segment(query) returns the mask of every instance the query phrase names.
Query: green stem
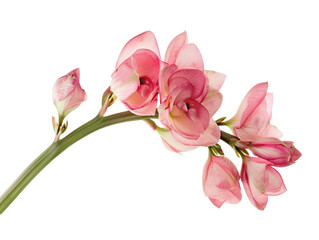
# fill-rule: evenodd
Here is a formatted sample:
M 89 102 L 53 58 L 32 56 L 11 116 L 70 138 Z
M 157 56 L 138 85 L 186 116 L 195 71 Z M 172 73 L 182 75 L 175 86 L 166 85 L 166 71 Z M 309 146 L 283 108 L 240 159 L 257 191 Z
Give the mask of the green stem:
M 239 138 L 235 136 L 221 130 L 221 140 L 222 140 L 228 144 L 231 145 L 233 144 L 234 140 L 239 140 Z
M 94 118 L 78 128 L 72 132 L 64 138 L 56 142 L 54 142 L 40 155 L 28 166 L 14 182 L 3 194 L 0 198 L 0 214 L 2 214 L 6 209 L 16 198 L 31 181 L 56 157 L 66 149 L 74 143 L 93 132 L 105 127 L 116 124 L 130 121 L 143 120 L 153 118 L 157 118 L 157 115 L 153 116 L 141 116 L 135 115 L 127 111 L 105 117 L 99 115 Z

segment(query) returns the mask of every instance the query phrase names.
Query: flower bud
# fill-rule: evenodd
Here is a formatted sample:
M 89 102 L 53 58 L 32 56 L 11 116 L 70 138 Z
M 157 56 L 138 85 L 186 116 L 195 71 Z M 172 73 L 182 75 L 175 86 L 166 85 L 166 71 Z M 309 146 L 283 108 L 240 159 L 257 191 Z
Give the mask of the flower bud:
M 278 171 L 273 168 L 271 162 L 260 158 L 251 157 L 247 157 L 243 162 L 241 173 L 241 178 L 244 188 L 249 199 L 254 206 L 260 210 L 264 210 L 266 206 L 268 200 L 268 196 L 274 196 L 279 195 L 285 192 L 286 188 L 282 178 Z
M 53 90 L 53 100 L 58 112 L 60 119 L 62 119 L 68 115 L 72 111 L 78 107 L 82 102 L 86 100 L 87 97 L 85 91 L 81 87 L 79 81 L 80 76 L 80 72 L 79 68 L 78 68 L 59 78 L 54 85 Z
M 219 207 L 226 202 L 235 204 L 239 202 L 242 198 L 241 191 L 239 183 L 240 176 L 235 166 L 228 158 L 221 156 L 216 156 L 212 155 L 205 164 L 203 172 L 203 189 L 205 194 L 215 206 Z
M 237 141 L 236 146 L 243 148 L 248 148 L 255 156 L 259 157 L 268 161 L 273 165 L 277 167 L 281 167 L 288 166 L 292 164 L 300 158 L 301 154 L 295 147 L 291 141 L 282 141 L 278 139 L 274 138 L 262 138 L 258 140 L 253 142 L 245 142 Z

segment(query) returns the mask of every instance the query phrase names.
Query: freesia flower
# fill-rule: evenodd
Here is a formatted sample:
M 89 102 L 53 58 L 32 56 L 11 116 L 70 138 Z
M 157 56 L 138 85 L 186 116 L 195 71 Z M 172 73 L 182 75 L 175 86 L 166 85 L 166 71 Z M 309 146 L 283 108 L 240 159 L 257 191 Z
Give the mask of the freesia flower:
M 285 192 L 286 188 L 282 178 L 278 171 L 277 171 L 272 167 L 272 163 L 266 160 L 260 158 L 250 157 L 244 157 L 241 173 L 241 179 L 243 183 L 244 188 L 249 199 L 254 206 L 261 210 L 265 208 L 268 200 L 268 196 L 274 196 L 279 195 Z
M 262 138 L 258 140 L 253 142 L 240 143 L 241 147 L 249 148 L 255 156 L 262 158 L 271 162 L 274 166 L 281 167 L 288 166 L 292 164 L 300 158 L 301 154 L 295 147 L 291 141 L 282 141 L 278 139 L 274 138 Z
M 268 83 L 264 82 L 256 85 L 249 91 L 243 100 L 235 116 L 231 119 L 224 123 L 231 127 L 236 136 L 240 138 L 243 141 L 255 141 L 261 138 L 267 137 L 280 138 L 282 135 L 280 131 L 274 126 L 270 124 L 270 122 L 272 115 L 272 110 L 273 96 L 271 93 L 267 93 Z
M 219 128 L 212 117 L 221 105 L 222 99 L 222 95 L 217 90 L 212 90 L 207 93 L 205 90 L 206 81 L 206 77 L 202 71 L 195 69 L 182 69 L 175 72 L 169 77 L 167 82 L 168 90 L 168 96 L 161 104 L 158 109 L 159 115 L 159 119 L 166 127 L 170 129 L 174 138 L 185 145 L 194 146 L 209 146 L 214 144 L 220 139 L 220 132 Z
M 158 81 L 161 63 L 160 59 L 160 55 L 156 39 L 152 32 L 148 31 L 141 34 L 131 39 L 124 47 L 116 63 L 116 69 L 112 76 L 111 89 L 114 93 L 126 106 L 130 111 L 138 115 L 154 115 L 156 110 L 158 90 Z
M 80 76 L 80 72 L 79 68 L 73 70 L 67 74 L 59 78 L 54 85 L 53 90 L 53 100 L 58 112 L 60 118 L 64 118 L 72 111 L 78 107 L 82 102 L 86 100 L 87 97 L 85 91 L 81 87 L 79 82 Z
M 159 83 L 161 104 L 158 109 L 160 121 L 170 130 L 173 137 L 182 144 L 190 146 L 209 146 L 214 144 L 219 140 L 220 134 L 219 128 L 212 118 L 220 106 L 222 101 L 222 96 L 219 91 L 225 79 L 225 75 L 212 71 L 205 71 L 202 56 L 195 44 L 188 44 L 186 31 L 173 39 L 169 45 L 165 57 L 165 62 L 166 66 L 161 70 Z
M 240 176 L 235 166 L 228 158 L 220 156 L 214 156 L 212 155 L 205 164 L 203 172 L 203 189 L 206 196 L 210 199 L 213 204 L 219 208 L 222 204 L 226 202 L 235 204 L 239 202 L 242 198 L 241 191 L 239 183 Z

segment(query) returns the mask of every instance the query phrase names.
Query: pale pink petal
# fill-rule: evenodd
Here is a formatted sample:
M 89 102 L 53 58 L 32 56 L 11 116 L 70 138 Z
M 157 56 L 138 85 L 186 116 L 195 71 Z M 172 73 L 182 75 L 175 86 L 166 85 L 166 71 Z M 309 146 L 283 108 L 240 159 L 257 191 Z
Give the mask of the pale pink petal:
M 246 159 L 250 159 L 247 162 L 247 172 L 249 179 L 249 181 L 253 184 L 254 188 L 258 189 L 259 192 L 263 194 L 266 192 L 268 185 L 268 176 L 266 173 L 266 164 L 262 162 L 264 161 L 264 160 L 260 158 L 249 157 Z
M 184 102 L 191 98 L 193 93 L 192 90 L 193 90 L 192 86 L 188 81 L 188 80 L 181 77 L 178 78 L 175 78 L 176 81 L 173 82 L 175 82 L 174 86 L 175 88 L 174 89 L 170 91 L 169 99 L 168 99 L 170 104 L 169 106 L 171 112 L 174 105 L 174 104 L 178 104 L 180 102 L 186 103 Z
M 271 118 L 272 98 L 272 94 L 268 93 L 265 98 L 253 112 L 246 120 L 244 124 L 241 126 L 242 130 L 240 131 L 246 131 L 245 135 L 247 135 L 245 137 L 240 140 L 249 141 L 254 141 L 259 138 L 268 137 L 280 138 L 282 134 L 281 133 L 280 131 L 273 126 L 269 124 Z M 253 129 L 254 131 L 251 130 Z
M 259 135 L 258 137 L 259 130 L 258 128 L 253 126 L 249 127 L 244 127 L 243 125 L 243 127 L 236 129 L 238 128 L 234 128 L 234 133 L 240 140 L 245 141 L 255 141 L 259 139 L 260 137 Z
M 267 93 L 264 99 L 254 111 L 254 112 L 249 116 L 244 124 L 246 127 L 250 126 L 254 126 L 258 128 L 259 130 L 258 136 L 262 137 L 268 137 L 263 135 L 266 129 L 269 125 L 272 115 L 272 110 L 273 96 L 271 93 Z
M 87 99 L 87 96 L 84 90 L 79 86 L 77 86 L 75 90 L 74 90 L 70 96 L 70 98 L 67 105 L 65 107 L 63 111 L 69 110 L 70 109 L 74 110 L 77 107 L 84 101 Z
M 61 101 L 65 99 L 75 90 L 77 85 L 79 85 L 80 71 L 80 69 L 78 68 L 71 71 L 67 74 L 59 78 L 54 85 L 52 93 L 54 102 L 56 102 Z
M 111 89 L 118 98 L 122 101 L 126 100 L 128 98 L 136 91 L 140 84 L 139 77 L 138 73 L 133 69 L 127 65 L 126 64 L 122 64 L 112 75 Z
M 169 115 L 169 111 L 170 111 L 168 107 L 167 109 L 167 101 L 163 102 L 163 103 L 159 105 L 158 110 L 159 116 L 158 118 L 161 123 L 168 128 L 171 128 L 170 118 Z
M 208 111 L 209 112 L 209 116 L 212 117 L 217 111 L 220 107 L 222 102 L 223 97 L 221 93 L 213 89 L 209 89 L 207 94 L 205 98 L 201 103 Z
M 180 69 L 197 69 L 203 72 L 204 70 L 204 65 L 201 53 L 200 52 L 195 44 L 185 44 L 181 49 L 176 59 L 176 63 L 175 63 L 179 68 Z
M 129 110 L 137 115 L 147 115 L 145 116 L 149 115 L 154 116 L 156 111 L 157 104 L 158 100 L 157 102 L 157 97 L 153 99 L 153 100 L 143 107 L 138 108 L 134 109 L 131 109 Z
M 255 188 L 254 184 L 249 180 L 249 177 L 247 173 L 247 166 L 244 164 L 243 163 L 241 174 L 241 179 L 247 196 L 250 201 L 254 206 L 260 210 L 264 210 L 265 206 L 266 207 L 268 199 L 268 196 L 263 194 Z
M 267 191 L 264 193 L 267 194 L 269 196 L 274 196 L 279 195 L 285 192 L 286 190 L 286 188 L 282 178 L 278 171 L 273 168 L 269 166 L 267 166 L 266 169 L 266 173 L 268 176 L 268 184 Z
M 236 114 L 232 119 L 233 125 L 234 127 L 239 128 L 241 127 L 260 104 L 264 99 L 267 93 L 268 84 L 269 83 L 265 82 L 264 83 L 260 83 L 254 86 L 247 94 L 244 98 Z
M 155 84 L 157 84 L 159 75 L 160 65 L 160 60 L 157 55 L 149 50 L 143 49 L 139 49 L 141 50 L 138 50 L 132 55 L 131 60 L 133 69 L 138 73 L 140 78 L 145 77 L 145 76 L 149 79 Z
M 239 174 L 234 164 L 228 159 L 224 157 L 220 156 L 211 156 L 206 163 L 203 170 L 203 188 L 205 195 L 209 197 L 209 198 L 215 206 L 220 207 L 224 202 L 233 203 L 238 203 L 241 199 L 241 194 L 239 182 Z
M 123 62 L 133 54 L 136 50 L 141 49 L 147 49 L 152 51 L 153 52 L 160 58 L 160 54 L 157 42 L 155 36 L 152 32 L 148 31 L 145 32 L 140 34 L 131 39 L 124 47 L 121 52 L 116 64 L 116 69 Z
M 188 33 L 184 32 L 175 37 L 170 43 L 166 51 L 165 58 L 165 62 L 169 63 L 170 64 L 175 64 L 176 59 L 182 47 L 186 44 L 187 44 L 187 34 Z
M 216 144 L 220 139 L 220 131 L 219 127 L 213 119 L 212 120 L 211 118 L 210 123 L 206 130 L 197 138 L 188 138 L 184 136 L 182 136 L 178 133 L 174 131 L 172 133 L 175 139 L 182 143 L 186 145 L 193 146 L 210 146 Z
M 176 140 L 172 135 L 170 130 L 166 128 L 156 128 L 157 131 L 161 137 L 164 144 L 169 150 L 179 153 L 179 152 L 183 152 L 195 149 L 197 147 L 195 146 L 188 146 L 181 143 Z
M 283 136 L 282 132 L 276 127 L 274 125 L 268 124 L 267 126 L 261 134 L 263 137 L 267 137 L 280 138 Z
M 168 90 L 168 80 L 174 72 L 176 72 L 178 68 L 177 67 L 176 65 L 169 65 L 165 67 L 161 70 L 159 77 L 159 83 L 160 97 L 160 101 L 161 103 L 167 98 L 169 93 Z
M 218 91 L 222 86 L 226 78 L 226 75 L 223 74 L 218 72 L 207 70 L 204 71 L 209 81 L 209 87 Z
M 172 74 L 168 81 L 168 85 L 169 91 L 170 92 L 177 86 L 182 84 L 184 82 L 188 82 L 192 85 L 193 89 L 192 98 L 194 99 L 198 97 L 202 94 L 203 91 L 205 86 L 206 78 L 203 72 L 195 69 L 183 69 L 177 71 Z
M 176 131 L 186 136 L 198 136 L 204 132 L 208 126 L 209 124 L 209 114 L 206 108 L 205 108 L 199 103 L 195 101 L 190 99 L 187 103 L 189 109 L 187 113 L 186 113 L 182 110 L 181 110 L 176 107 L 174 107 L 170 114 L 171 119 L 171 123 L 175 131 Z
M 210 198 L 209 199 L 215 206 L 219 208 L 224 204 L 226 200 L 222 201 L 218 200 L 219 199 Z
M 261 102 L 254 110 L 246 119 L 240 127 L 235 127 L 235 132 L 239 138 L 243 141 L 255 141 L 259 139 L 259 138 L 266 137 L 264 133 L 266 130 L 269 124 L 269 122 L 271 118 L 271 112 L 269 112 L 269 106 L 267 100 L 269 101 L 271 99 L 271 95 L 267 95 Z

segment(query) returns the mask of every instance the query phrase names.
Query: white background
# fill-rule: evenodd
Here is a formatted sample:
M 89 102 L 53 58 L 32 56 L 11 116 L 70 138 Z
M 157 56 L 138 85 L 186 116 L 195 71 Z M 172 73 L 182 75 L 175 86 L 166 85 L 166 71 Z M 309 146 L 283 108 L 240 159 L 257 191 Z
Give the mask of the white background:
M 202 169 L 207 157 L 207 150 L 202 148 L 180 155 L 167 151 L 162 144 L 160 138 L 143 122 L 126 123 L 101 130 L 80 141 L 65 151 L 37 176 L 0 218 L 0 239 L 8 240 L 17 239 L 203 239 L 318 239 L 318 182 L 318 68 L 319 64 L 318 7 L 314 1 L 170 1 L 0 1 L 0 124 L 1 128 L 0 149 L 0 193 L 4 192 L 21 171 L 50 144 L 54 137 L 51 125 L 51 116 L 57 114 L 52 102 L 51 89 L 56 79 L 77 67 L 81 68 L 81 83 L 89 99 L 68 116 L 69 124 L 68 133 L 95 116 L 100 107 L 101 95 L 110 83 L 110 77 L 119 53 L 126 42 L 132 37 L 146 30 L 154 31 L 163 56 L 171 39 L 184 30 L 188 31 L 189 41 L 197 44 L 202 53 L 206 69 L 214 70 L 227 74 L 227 79 L 221 91 L 225 101 L 215 117 L 232 116 L 246 93 L 256 83 L 269 81 L 269 91 L 274 93 L 273 123 L 284 133 L 284 140 L 292 140 L 304 156 L 290 168 L 279 168 L 288 190 L 284 195 L 270 198 L 265 211 L 260 211 L 251 205 L 244 192 L 242 201 L 236 205 L 225 204 L 218 210 L 203 194 L 201 182 Z M 223 144 L 228 157 L 239 167 L 241 161 Z M 118 101 L 110 110 L 114 112 L 126 110 Z

